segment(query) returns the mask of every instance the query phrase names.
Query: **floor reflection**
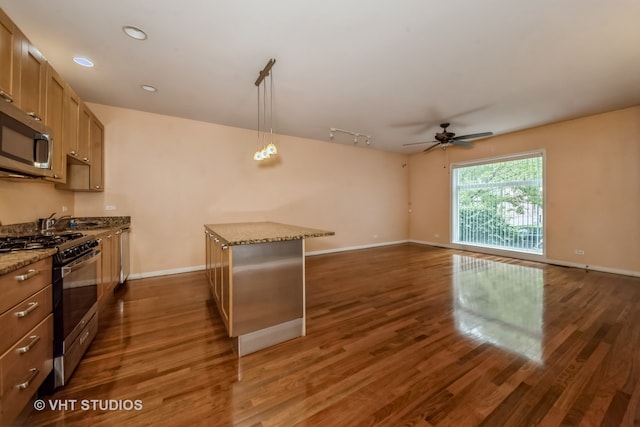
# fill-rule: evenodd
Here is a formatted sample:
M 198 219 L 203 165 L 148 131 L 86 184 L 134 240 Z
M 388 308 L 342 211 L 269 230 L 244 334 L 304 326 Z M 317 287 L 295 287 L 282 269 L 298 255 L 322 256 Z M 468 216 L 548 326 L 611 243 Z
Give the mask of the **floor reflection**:
M 543 315 L 543 271 L 539 269 L 491 261 L 467 256 L 453 255 L 453 271 L 454 313 L 456 328 L 463 334 L 495 345 L 526 357 L 538 363 L 542 363 Z

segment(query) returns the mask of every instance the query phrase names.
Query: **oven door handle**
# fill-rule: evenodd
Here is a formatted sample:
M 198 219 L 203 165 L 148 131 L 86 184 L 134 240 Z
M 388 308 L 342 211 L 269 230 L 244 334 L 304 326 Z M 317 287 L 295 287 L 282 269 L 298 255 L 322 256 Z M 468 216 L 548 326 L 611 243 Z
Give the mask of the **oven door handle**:
M 78 270 L 85 267 L 85 266 L 95 262 L 100 258 L 99 256 L 101 252 L 100 250 L 95 250 L 90 253 L 74 261 L 66 266 L 62 267 L 62 276 L 63 278 L 69 274 Z

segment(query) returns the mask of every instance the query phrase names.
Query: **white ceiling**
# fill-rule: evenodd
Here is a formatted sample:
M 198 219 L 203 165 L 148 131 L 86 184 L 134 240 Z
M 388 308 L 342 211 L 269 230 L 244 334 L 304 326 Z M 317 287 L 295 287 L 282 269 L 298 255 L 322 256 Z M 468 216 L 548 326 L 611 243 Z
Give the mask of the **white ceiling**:
M 321 1 L 287 0 L 183 0 L 146 0 L 124 1 L 84 0 L 0 0 L 0 5 L 85 101 L 117 106 L 257 130 L 257 91 L 255 79 L 271 57 L 277 61 L 273 68 L 274 132 L 328 141 L 330 126 L 372 135 L 371 148 L 410 154 L 430 145 L 403 147 L 404 143 L 432 140 L 440 122 L 451 121 L 450 130 L 459 134 L 489 131 L 499 134 L 599 112 L 640 105 L 640 0 L 546 0 L 524 1 L 502 0 L 327 0 Z M 122 25 L 134 25 L 146 31 L 149 37 L 144 43 L 124 36 Z M 83 55 L 95 61 L 95 69 L 85 69 L 71 62 L 74 55 Z M 334 143 L 353 144 L 353 137 L 337 134 Z M 157 86 L 158 92 L 151 94 L 140 90 L 141 83 Z

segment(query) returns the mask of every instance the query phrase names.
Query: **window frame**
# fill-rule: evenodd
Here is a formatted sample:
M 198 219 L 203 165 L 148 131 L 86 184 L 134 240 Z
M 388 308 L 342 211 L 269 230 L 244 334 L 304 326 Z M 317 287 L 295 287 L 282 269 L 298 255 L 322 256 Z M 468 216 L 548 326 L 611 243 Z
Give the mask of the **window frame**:
M 502 155 L 485 158 L 456 162 L 450 164 L 450 213 L 449 217 L 450 231 L 450 240 L 452 248 L 490 254 L 507 256 L 516 258 L 542 261 L 546 259 L 547 247 L 547 230 L 548 226 L 547 219 L 547 204 L 546 149 L 535 150 Z M 473 166 L 526 159 L 540 157 L 542 161 L 542 190 L 543 210 L 542 214 L 543 218 L 542 243 L 541 253 L 535 253 L 528 251 L 522 250 L 472 244 L 467 242 L 463 243 L 456 242 L 456 229 L 459 228 L 457 221 L 458 216 L 457 195 L 457 190 L 455 180 L 455 169 Z

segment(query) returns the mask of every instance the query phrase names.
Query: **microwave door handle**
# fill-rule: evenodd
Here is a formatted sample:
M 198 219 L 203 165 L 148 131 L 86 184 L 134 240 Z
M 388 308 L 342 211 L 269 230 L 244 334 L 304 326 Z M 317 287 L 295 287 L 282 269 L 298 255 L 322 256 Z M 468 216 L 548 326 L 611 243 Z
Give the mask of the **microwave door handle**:
M 100 250 L 96 250 L 91 253 L 81 258 L 62 268 L 62 277 L 64 277 L 71 273 L 83 268 L 87 265 L 94 263 L 98 260 L 101 252 Z

